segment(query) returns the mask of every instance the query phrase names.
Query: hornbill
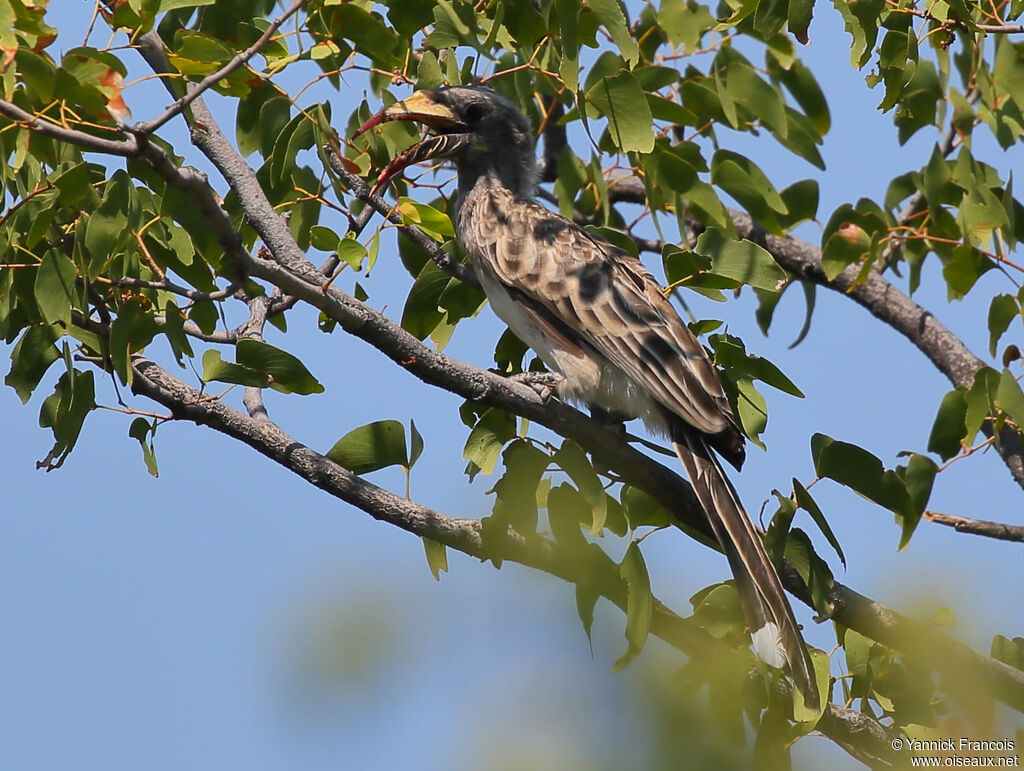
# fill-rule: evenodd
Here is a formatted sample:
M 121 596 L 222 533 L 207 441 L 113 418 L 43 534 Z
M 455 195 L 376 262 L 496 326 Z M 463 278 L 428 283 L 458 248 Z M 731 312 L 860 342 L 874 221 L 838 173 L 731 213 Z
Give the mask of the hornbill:
M 381 111 L 361 126 L 356 136 L 386 121 L 417 121 L 435 132 L 393 160 L 379 175 L 377 189 L 410 164 L 433 158 L 451 159 L 458 172 L 457 233 L 495 313 L 558 375 L 559 396 L 627 417 L 640 417 L 650 431 L 671 441 L 729 561 L 757 653 L 768 663 L 779 668 L 788 663 L 806 706 L 818 710 L 819 698 L 812 663 L 777 573 L 714 450 L 739 470 L 745 457 L 745 443 L 715 369 L 703 347 L 680 318 L 657 281 L 636 258 L 533 201 L 536 164 L 533 132 L 527 119 L 510 100 L 485 87 L 461 86 L 416 92 Z

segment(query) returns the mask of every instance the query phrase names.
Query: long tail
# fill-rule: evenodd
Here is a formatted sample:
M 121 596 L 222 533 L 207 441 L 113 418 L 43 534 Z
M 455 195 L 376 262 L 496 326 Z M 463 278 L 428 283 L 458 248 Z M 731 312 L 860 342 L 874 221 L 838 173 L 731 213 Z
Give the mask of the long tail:
M 789 664 L 794 681 L 808 708 L 818 710 L 820 703 L 812 662 L 778 575 L 765 550 L 762 540 L 742 506 L 732 485 L 703 436 L 686 429 L 673 443 L 677 455 L 690 479 L 692 486 L 729 561 L 757 653 L 766 662 L 777 667 Z

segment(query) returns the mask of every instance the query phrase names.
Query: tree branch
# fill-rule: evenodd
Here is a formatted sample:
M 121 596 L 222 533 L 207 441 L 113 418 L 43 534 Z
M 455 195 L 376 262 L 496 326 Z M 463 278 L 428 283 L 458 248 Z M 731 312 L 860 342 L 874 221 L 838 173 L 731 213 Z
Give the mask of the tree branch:
M 968 533 L 1006 541 L 1024 542 L 1024 526 L 1020 526 L 970 518 L 956 515 L 952 515 L 926 510 L 922 516 L 927 520 L 951 527 L 960 532 Z
M 25 128 L 88 151 L 123 157 L 131 157 L 139 154 L 139 145 L 134 139 L 120 140 L 108 140 L 77 130 L 65 128 L 27 112 L 5 100 L 0 100 L 0 113 L 11 120 Z
M 289 436 L 269 419 L 248 417 L 218 400 L 210 400 L 144 357 L 134 356 L 133 391 L 167 407 L 174 417 L 210 427 L 242 442 L 326 492 L 370 514 L 374 518 L 482 560 L 499 557 L 547 573 L 571 583 L 596 580 L 596 590 L 625 613 L 628 601 L 626 584 L 609 558 L 600 549 L 573 553 L 542 537 L 525 538 L 509 531 L 499 545 L 485 540 L 480 521 L 449 516 L 375 486 Z M 886 727 L 859 713 L 829 703 L 817 729 L 859 759 L 888 761 L 893 756 Z M 655 599 L 650 632 L 690 656 L 701 655 L 720 643 L 690 620 L 682 618 Z

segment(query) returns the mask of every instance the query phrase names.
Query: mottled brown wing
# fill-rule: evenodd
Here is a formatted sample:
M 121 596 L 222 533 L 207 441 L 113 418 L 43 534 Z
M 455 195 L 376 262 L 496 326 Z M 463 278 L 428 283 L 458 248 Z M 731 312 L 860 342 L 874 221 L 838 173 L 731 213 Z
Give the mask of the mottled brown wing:
M 703 433 L 716 434 L 733 425 L 731 409 L 717 375 L 704 350 L 665 297 L 658 283 L 638 260 L 593 237 L 573 223 L 539 205 L 497 191 L 478 200 L 470 221 L 474 222 L 473 247 L 485 254 L 496 277 L 554 314 L 674 414 Z

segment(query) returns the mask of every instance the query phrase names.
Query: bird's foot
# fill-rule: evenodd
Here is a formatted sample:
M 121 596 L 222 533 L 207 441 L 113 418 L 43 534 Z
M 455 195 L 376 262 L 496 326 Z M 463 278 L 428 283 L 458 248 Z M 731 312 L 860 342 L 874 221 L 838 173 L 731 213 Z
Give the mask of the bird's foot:
M 543 399 L 549 398 L 557 387 L 564 381 L 564 377 L 558 373 L 552 372 L 525 372 L 510 376 L 510 380 L 530 386 Z
M 589 408 L 592 418 L 597 422 L 623 435 L 626 433 L 625 422 L 631 417 L 613 410 L 609 410 L 599 405 L 593 404 L 589 404 Z

